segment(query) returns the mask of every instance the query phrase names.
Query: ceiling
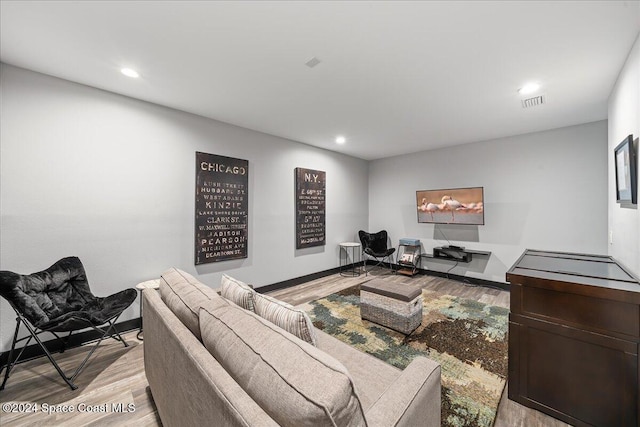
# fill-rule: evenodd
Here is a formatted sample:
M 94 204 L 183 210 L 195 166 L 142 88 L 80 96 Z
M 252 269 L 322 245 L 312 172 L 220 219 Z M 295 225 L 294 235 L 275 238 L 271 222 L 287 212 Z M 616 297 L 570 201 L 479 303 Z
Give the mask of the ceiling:
M 285 138 L 368 160 L 595 121 L 607 118 L 607 98 L 640 30 L 640 1 L 551 1 L 305 2 L 268 1 L 250 2 L 132 1 L 0 1 L 0 60 L 6 63 Z M 540 83 L 547 103 L 524 110 L 517 89 L 532 79 Z M 123 67 L 135 68 L 141 75 L 137 80 L 125 77 L 118 71 Z M 312 69 L 304 64 L 313 56 L 322 61 Z M 348 142 L 339 146 L 333 141 L 337 135 L 344 135 Z

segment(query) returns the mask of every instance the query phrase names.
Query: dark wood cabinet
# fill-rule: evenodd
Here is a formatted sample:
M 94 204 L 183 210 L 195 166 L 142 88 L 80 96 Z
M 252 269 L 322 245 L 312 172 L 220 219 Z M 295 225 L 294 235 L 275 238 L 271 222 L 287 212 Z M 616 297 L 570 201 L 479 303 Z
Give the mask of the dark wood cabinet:
M 526 250 L 507 273 L 506 278 L 511 285 L 509 325 L 509 371 L 508 375 L 509 399 L 548 414 L 558 419 L 577 426 L 638 426 L 640 409 L 638 389 L 640 368 L 638 354 L 640 339 L 640 285 L 639 280 L 612 258 L 607 256 Z

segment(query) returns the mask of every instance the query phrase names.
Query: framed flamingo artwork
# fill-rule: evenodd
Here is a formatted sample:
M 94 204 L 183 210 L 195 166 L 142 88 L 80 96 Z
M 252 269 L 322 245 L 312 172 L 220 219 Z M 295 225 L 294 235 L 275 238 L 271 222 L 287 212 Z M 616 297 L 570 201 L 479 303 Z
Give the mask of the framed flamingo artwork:
M 483 187 L 470 187 L 468 188 L 460 188 L 416 191 L 417 217 L 419 223 L 450 224 L 484 225 L 484 191 Z

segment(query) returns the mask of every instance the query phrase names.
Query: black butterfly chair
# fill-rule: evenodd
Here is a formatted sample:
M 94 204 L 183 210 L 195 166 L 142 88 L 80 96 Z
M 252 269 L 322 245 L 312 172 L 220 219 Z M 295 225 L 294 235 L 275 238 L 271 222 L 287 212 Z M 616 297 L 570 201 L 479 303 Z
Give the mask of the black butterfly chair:
M 0 390 L 4 389 L 11 371 L 32 339 L 37 342 L 60 375 L 73 391 L 78 387 L 73 382 L 103 339 L 110 337 L 122 342 L 127 347 L 128 345 L 115 328 L 115 323 L 124 310 L 131 305 L 138 295 L 135 289 L 127 289 L 104 298 L 94 296 L 90 289 L 82 262 L 76 257 L 68 257 L 58 261 L 46 270 L 28 275 L 22 275 L 7 271 L 0 271 L 0 295 L 7 300 L 17 315 L 17 323 L 3 381 Z M 62 342 L 62 353 L 65 349 L 72 332 L 87 328 L 91 328 L 100 333 L 100 337 L 80 365 L 71 376 L 67 376 L 58 365 L 47 348 L 40 339 L 38 335 L 45 332 L 51 333 Z M 27 340 L 16 358 L 12 360 L 16 344 L 25 339 Z M 21 323 L 25 325 L 30 334 L 18 340 L 18 335 Z M 69 332 L 68 336 L 61 338 L 57 333 Z M 103 325 L 109 327 L 99 328 Z
M 385 258 L 390 266 L 392 274 L 393 272 L 393 255 L 396 249 L 392 247 L 390 248 L 387 247 L 388 235 L 386 229 L 376 233 L 370 233 L 360 230 L 359 235 L 363 250 L 363 254 L 368 256 L 364 256 L 364 264 L 365 274 L 367 274 L 366 266 L 368 257 L 374 258 L 377 262 L 376 266 L 384 266 Z

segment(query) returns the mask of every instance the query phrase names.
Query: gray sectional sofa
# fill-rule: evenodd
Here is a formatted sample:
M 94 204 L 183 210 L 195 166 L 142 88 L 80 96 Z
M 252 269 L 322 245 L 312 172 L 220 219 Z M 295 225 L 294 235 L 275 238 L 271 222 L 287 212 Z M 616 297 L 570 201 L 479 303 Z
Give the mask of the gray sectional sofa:
M 148 289 L 143 292 L 144 314 L 144 365 L 151 392 L 163 425 L 170 426 L 360 426 L 440 426 L 440 365 L 426 358 L 417 357 L 403 372 L 318 330 L 312 332 L 314 345 L 297 337 L 271 322 L 223 297 L 188 274 L 177 269 L 170 269 L 161 276 L 159 291 Z M 280 308 L 278 302 L 273 301 L 276 312 Z M 276 323 L 284 317 L 278 313 Z

